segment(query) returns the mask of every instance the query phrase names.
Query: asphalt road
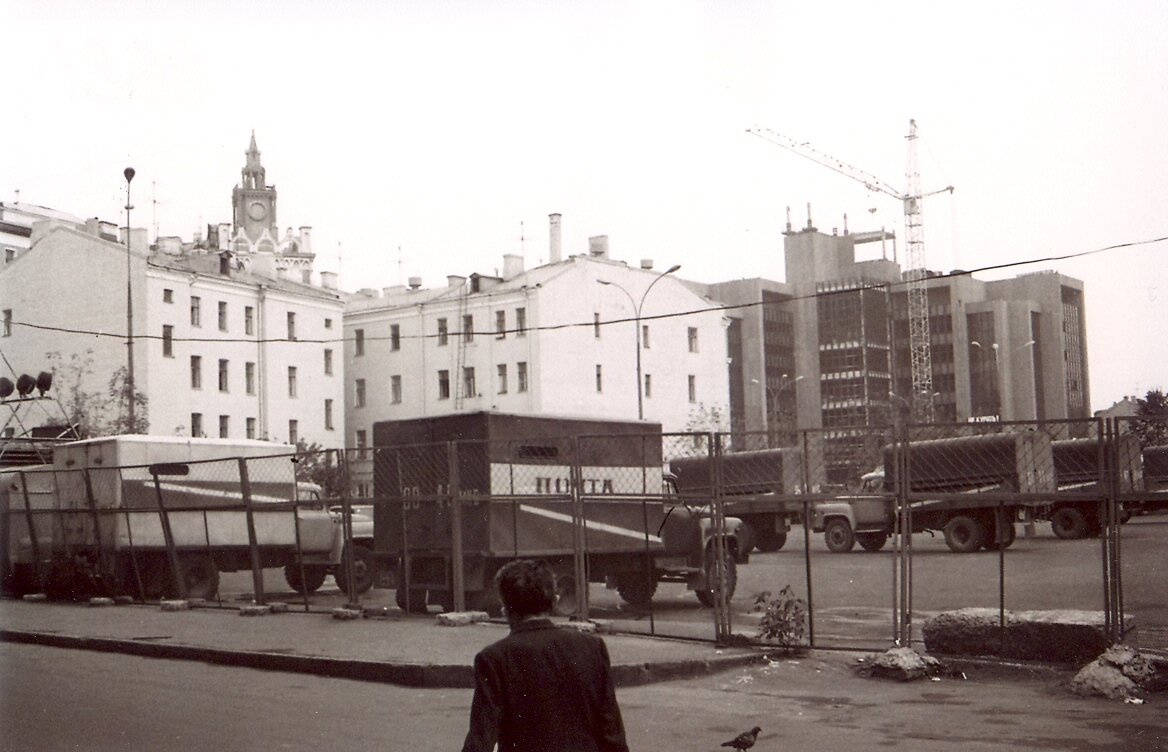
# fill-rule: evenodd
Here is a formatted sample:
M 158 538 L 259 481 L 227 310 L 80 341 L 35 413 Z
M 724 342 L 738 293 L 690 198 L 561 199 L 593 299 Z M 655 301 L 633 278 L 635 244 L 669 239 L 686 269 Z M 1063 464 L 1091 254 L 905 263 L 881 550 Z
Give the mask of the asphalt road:
M 1072 541 L 1057 539 L 1046 523 L 1038 523 L 1035 538 L 1026 538 L 1020 524 L 1016 541 L 1005 553 L 1004 560 L 995 552 L 953 554 L 940 536 L 915 535 L 912 573 L 914 626 L 918 637 L 923 620 L 933 613 L 966 607 L 998 608 L 1004 584 L 1004 606 L 1011 611 L 1067 609 L 1103 610 L 1102 546 L 1097 538 Z M 809 599 L 803 528 L 795 527 L 781 552 L 752 554 L 749 564 L 738 566 L 738 584 L 731 606 L 734 631 L 752 635 L 758 618 L 751 610 L 755 594 L 764 591 L 776 593 L 787 585 L 810 603 L 817 647 L 883 649 L 892 638 L 894 556 L 891 542 L 880 552 L 866 552 L 858 547 L 849 554 L 829 553 L 820 535 L 811 535 L 811 595 Z M 1124 613 L 1136 618 L 1138 645 L 1168 650 L 1168 514 L 1137 517 L 1122 528 Z M 650 609 L 629 607 L 601 584 L 590 587 L 591 617 L 610 619 L 622 630 L 695 638 L 713 638 L 712 610 L 701 606 L 692 592 L 677 584 L 661 584 Z M 228 603 L 250 598 L 253 589 L 250 571 L 222 575 L 221 594 Z M 266 598 L 298 602 L 278 570 L 265 570 Z M 328 609 L 349 601 L 330 579 L 310 600 L 311 608 Z M 363 605 L 394 607 L 392 590 L 372 590 L 360 597 Z
M 0 752 L 153 750 L 241 752 L 259 749 L 322 752 L 364 749 L 424 752 L 459 749 L 465 732 L 471 696 L 470 689 L 420 689 L 303 675 L 8 643 L 1 643 L 0 656 Z M 1168 750 L 1168 719 L 1153 699 L 1143 706 L 1069 695 L 1060 676 L 980 678 L 903 683 L 857 677 L 839 654 L 802 658 L 685 681 L 676 681 L 617 690 L 631 749 L 641 752 L 718 751 L 719 743 L 756 724 L 764 729 L 752 752 L 893 748 L 901 752 L 980 752 L 1020 749 L 1096 750 Z

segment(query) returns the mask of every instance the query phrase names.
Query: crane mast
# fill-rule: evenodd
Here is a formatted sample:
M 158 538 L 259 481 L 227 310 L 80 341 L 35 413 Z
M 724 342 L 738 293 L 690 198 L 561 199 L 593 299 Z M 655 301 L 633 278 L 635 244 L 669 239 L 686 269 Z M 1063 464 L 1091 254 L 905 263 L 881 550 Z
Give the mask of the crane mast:
M 925 195 L 921 193 L 919 169 L 917 165 L 917 128 L 915 120 L 910 120 L 905 190 L 901 192 L 886 182 L 867 172 L 810 147 L 807 142 L 800 142 L 766 128 L 750 128 L 748 132 L 863 184 L 868 190 L 886 194 L 902 202 L 908 247 L 908 268 L 906 272 L 911 372 L 913 393 L 911 403 L 913 418 L 921 423 L 933 421 L 933 396 L 926 267 L 921 206 L 923 197 L 944 191 L 953 192 L 952 185 Z

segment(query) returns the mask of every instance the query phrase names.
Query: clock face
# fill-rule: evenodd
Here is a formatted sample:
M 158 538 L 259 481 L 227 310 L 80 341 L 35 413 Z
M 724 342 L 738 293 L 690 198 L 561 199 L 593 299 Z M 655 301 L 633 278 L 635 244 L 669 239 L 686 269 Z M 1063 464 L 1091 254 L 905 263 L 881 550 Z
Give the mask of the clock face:
M 248 214 L 251 219 L 258 221 L 264 219 L 267 213 L 267 206 L 261 202 L 256 201 L 250 204 L 248 208 Z

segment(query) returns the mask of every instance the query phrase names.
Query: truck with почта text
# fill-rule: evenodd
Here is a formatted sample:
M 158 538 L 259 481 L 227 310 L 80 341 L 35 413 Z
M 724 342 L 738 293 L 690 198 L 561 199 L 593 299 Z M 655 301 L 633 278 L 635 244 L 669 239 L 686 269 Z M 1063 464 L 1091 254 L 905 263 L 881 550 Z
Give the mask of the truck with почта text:
M 386 421 L 374 423 L 374 551 L 379 572 L 392 573 L 398 606 L 419 613 L 431 604 L 453 609 L 459 588 L 466 607 L 496 612 L 499 605 L 492 578 L 501 565 L 518 558 L 544 558 L 557 573 L 558 613 L 573 614 L 577 607 L 577 582 L 585 579 L 615 589 L 625 602 L 638 605 L 650 602 L 660 583 L 684 583 L 708 607 L 722 592 L 731 597 L 735 588 L 741 520 L 726 518 L 724 537 L 718 538 L 708 508 L 690 505 L 676 495 L 663 468 L 661 427 L 655 423 L 552 416 L 477 412 L 425 418 Z
M 715 487 L 721 488 L 725 514 L 741 519 L 744 524 L 744 548 L 748 551 L 755 547 L 762 552 L 776 552 L 785 545 L 792 523 L 801 520 L 804 508 L 803 493 L 805 488 L 801 450 L 797 448 L 774 448 L 721 453 L 715 458 L 708 455 L 672 458 L 668 463 L 681 497 L 709 504 Z M 717 479 L 712 476 L 712 464 L 719 463 Z
M 14 468 L 0 474 L 0 541 L 6 589 L 18 594 L 48 590 L 66 596 L 93 594 L 138 596 L 148 600 L 169 597 L 213 598 L 218 589 L 219 572 L 283 566 L 287 577 L 306 591 L 329 570 L 337 574 L 344 543 L 335 515 L 323 508 L 320 500 L 297 500 L 304 487 L 295 478 L 295 447 L 259 441 L 125 435 L 56 444 L 50 465 Z
M 864 477 L 864 493 L 855 497 L 815 504 L 813 530 L 823 533 L 828 549 L 838 553 L 850 551 L 857 541 L 868 551 L 879 551 L 897 528 L 896 498 L 899 492 L 907 497 L 911 513 L 912 533 L 940 530 L 952 552 L 971 553 L 983 548 L 996 550 L 1013 544 L 1017 511 L 1032 502 L 1019 501 L 1017 495 L 1053 494 L 1056 490 L 1051 439 L 1044 433 L 1028 431 L 917 441 L 910 444 L 884 447 L 884 466 Z M 898 467 L 904 467 L 908 489 L 898 487 Z

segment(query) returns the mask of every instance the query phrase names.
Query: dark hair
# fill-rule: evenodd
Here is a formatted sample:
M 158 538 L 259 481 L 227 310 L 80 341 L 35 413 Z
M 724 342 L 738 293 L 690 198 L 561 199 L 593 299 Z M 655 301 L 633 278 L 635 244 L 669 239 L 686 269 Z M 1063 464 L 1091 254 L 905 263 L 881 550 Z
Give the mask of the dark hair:
M 496 573 L 495 582 L 502 602 L 511 616 L 520 618 L 550 612 L 555 602 L 555 575 L 546 562 L 523 559 L 508 563 Z

